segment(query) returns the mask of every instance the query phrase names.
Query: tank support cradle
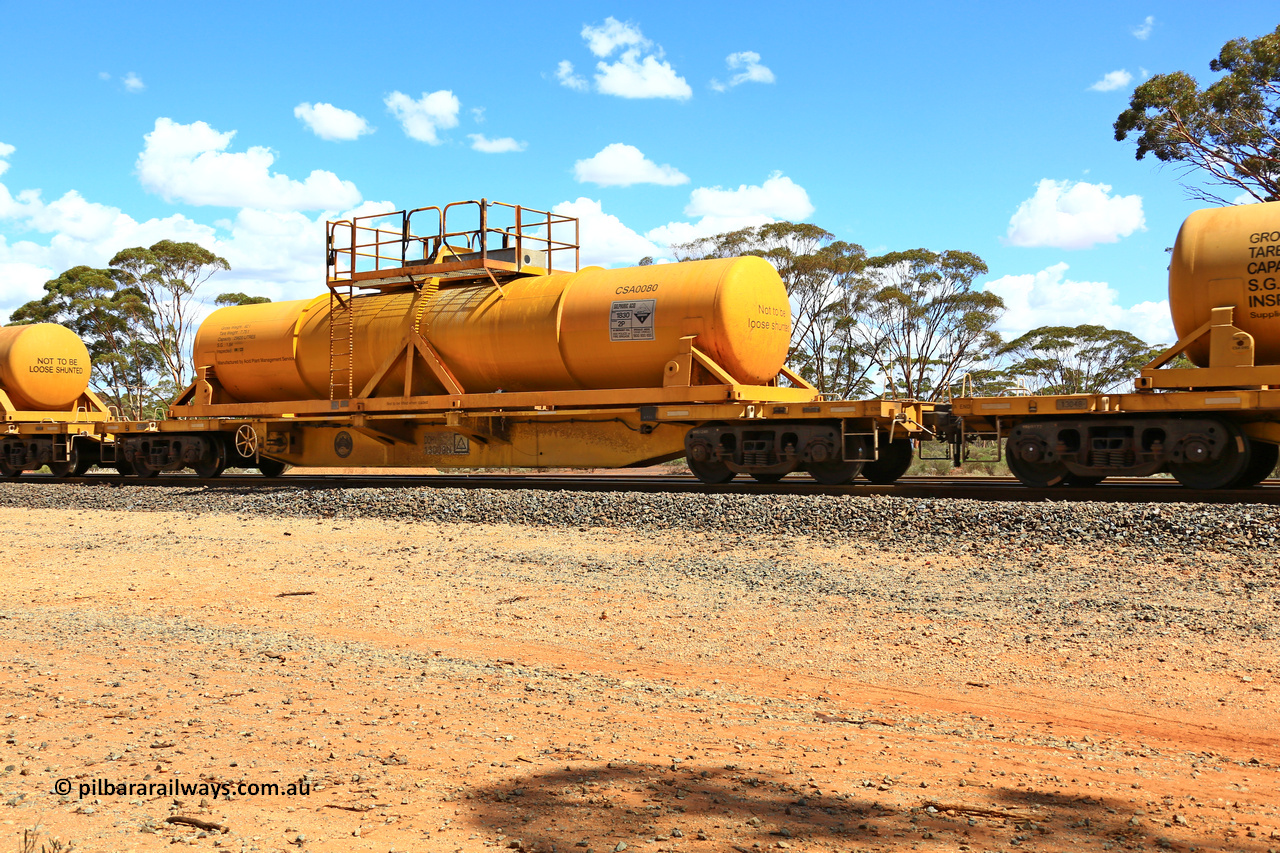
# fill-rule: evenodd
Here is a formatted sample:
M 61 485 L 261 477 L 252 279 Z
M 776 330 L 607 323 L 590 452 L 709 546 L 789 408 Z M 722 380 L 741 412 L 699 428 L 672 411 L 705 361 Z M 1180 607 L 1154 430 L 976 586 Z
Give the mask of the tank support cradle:
M 1218 388 L 1270 386 L 1280 386 L 1280 365 L 1255 366 L 1255 342 L 1253 336 L 1234 325 L 1234 306 L 1212 308 L 1209 321 L 1181 339 L 1142 369 L 1135 384 L 1138 391 L 1175 390 L 1190 388 Z M 1171 369 L 1163 367 L 1206 334 L 1209 334 L 1209 366 Z

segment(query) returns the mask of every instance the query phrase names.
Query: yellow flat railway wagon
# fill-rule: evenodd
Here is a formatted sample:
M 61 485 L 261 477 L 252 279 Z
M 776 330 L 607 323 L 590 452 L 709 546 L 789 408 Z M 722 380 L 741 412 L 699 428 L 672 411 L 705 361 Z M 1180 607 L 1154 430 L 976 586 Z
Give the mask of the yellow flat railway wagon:
M 259 465 L 267 474 L 298 466 L 478 468 L 630 467 L 686 457 L 693 472 L 705 482 L 723 482 L 741 473 L 769 483 L 793 471 L 806 471 L 823 483 L 844 483 L 858 476 L 889 483 L 907 470 L 927 405 L 897 401 L 828 401 L 785 365 L 792 323 L 787 292 L 775 269 L 761 258 L 745 257 L 617 269 L 579 268 L 577 220 L 554 213 L 481 200 L 328 223 L 327 291 L 310 300 L 228 307 L 214 312 L 200 327 L 193 352 L 197 378 L 160 421 L 110 423 L 122 457 L 142 477 L 187 466 L 213 476 L 229 465 Z
M 1178 341 L 1143 369 L 1128 393 L 963 397 L 954 400 L 949 410 L 932 414 L 937 432 L 951 443 L 957 461 L 974 439 L 1004 441 L 1004 455 L 1012 472 L 1028 486 L 1090 485 L 1110 476 L 1140 476 L 1168 472 L 1186 487 L 1199 489 L 1240 488 L 1256 485 L 1276 468 L 1280 438 L 1280 202 L 1197 211 L 1184 222 L 1174 247 L 1169 274 L 1170 307 Z M 1173 367 L 1182 353 L 1190 364 Z

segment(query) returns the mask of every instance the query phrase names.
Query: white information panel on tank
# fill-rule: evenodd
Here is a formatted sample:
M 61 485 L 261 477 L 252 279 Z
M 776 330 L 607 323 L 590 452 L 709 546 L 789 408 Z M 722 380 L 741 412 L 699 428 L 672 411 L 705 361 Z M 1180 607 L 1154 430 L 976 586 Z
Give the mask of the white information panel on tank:
M 612 301 L 610 320 L 610 341 L 651 341 L 655 339 L 654 318 L 656 299 L 631 301 Z

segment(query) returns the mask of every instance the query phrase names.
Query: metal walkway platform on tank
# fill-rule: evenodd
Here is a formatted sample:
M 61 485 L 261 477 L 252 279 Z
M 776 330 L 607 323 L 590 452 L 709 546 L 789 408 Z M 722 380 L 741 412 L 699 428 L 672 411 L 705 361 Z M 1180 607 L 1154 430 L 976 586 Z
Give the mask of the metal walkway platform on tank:
M 503 281 L 523 276 L 544 275 L 554 272 L 577 272 L 580 260 L 578 218 L 517 205 L 480 199 L 357 217 L 327 223 L 327 284 L 330 289 L 352 288 L 382 291 L 422 287 L 432 280 L 461 281 L 489 278 L 499 289 Z M 557 239 L 571 229 L 572 239 Z M 466 219 L 466 227 L 457 227 L 459 217 Z M 429 228 L 414 224 L 428 220 Z

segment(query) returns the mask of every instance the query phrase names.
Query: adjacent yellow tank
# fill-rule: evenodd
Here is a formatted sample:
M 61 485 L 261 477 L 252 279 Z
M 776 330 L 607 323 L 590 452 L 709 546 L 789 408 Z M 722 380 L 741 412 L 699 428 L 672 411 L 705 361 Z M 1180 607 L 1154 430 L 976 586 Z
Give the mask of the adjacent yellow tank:
M 681 337 L 694 335 L 698 346 L 742 384 L 766 384 L 784 365 L 790 339 L 791 315 L 786 289 L 773 266 L 758 257 L 745 257 L 609 270 L 591 266 L 579 272 L 516 279 L 502 284 L 502 293 L 490 283 L 446 287 L 425 300 L 410 292 L 356 297 L 354 386 L 357 393 L 396 350 L 414 325 L 469 392 L 661 387 L 665 365 L 679 353 Z M 194 364 L 214 367 L 220 385 L 243 403 L 329 397 L 330 302 L 327 294 L 312 300 L 229 307 L 214 312 L 200 327 L 194 349 Z M 416 371 L 413 394 L 435 394 L 444 390 L 426 371 Z M 403 372 L 399 368 L 384 379 L 388 389 L 403 389 Z
M 56 411 L 70 409 L 87 389 L 91 372 L 91 363 L 87 347 L 74 332 L 56 323 L 0 327 L 0 387 L 8 396 L 15 409 L 30 411 Z
M 1280 201 L 1195 211 L 1181 227 L 1172 256 L 1169 274 L 1169 303 L 1177 336 L 1187 335 L 1208 321 L 1213 307 L 1235 306 L 1234 325 L 1254 336 L 1256 364 L 1280 364 Z M 1208 366 L 1208 337 L 1203 337 L 1186 354 L 1198 366 Z

